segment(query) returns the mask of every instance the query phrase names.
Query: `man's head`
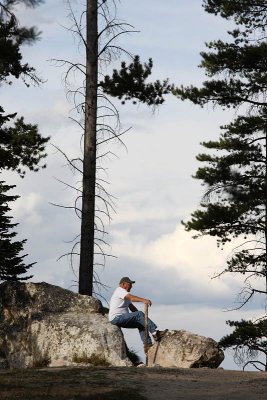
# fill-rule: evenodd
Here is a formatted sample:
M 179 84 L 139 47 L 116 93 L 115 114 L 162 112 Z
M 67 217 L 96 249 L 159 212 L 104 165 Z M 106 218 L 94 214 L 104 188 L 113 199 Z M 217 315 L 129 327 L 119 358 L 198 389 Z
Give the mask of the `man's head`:
M 131 290 L 132 286 L 135 282 L 136 281 L 132 281 L 129 277 L 125 277 L 121 278 L 121 279 L 119 283 L 120 287 L 121 287 L 128 291 L 129 292 Z

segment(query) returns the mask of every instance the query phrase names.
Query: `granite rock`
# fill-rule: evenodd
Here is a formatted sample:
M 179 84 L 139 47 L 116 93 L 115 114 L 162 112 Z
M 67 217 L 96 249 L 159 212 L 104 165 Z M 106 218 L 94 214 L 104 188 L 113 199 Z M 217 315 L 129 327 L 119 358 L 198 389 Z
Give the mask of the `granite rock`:
M 126 345 L 120 329 L 110 324 L 100 301 L 92 297 L 77 294 L 63 288 L 45 283 L 4 282 L 0 286 L 0 369 L 7 368 L 22 368 L 46 366 L 66 366 L 102 362 L 115 366 L 129 366 L 133 365 L 126 355 Z
M 224 359 L 224 354 L 215 340 L 183 330 L 170 330 L 160 341 L 155 343 L 148 351 L 148 366 L 153 366 L 155 365 L 163 367 L 188 368 L 200 368 L 204 367 L 213 368 L 217 368 Z

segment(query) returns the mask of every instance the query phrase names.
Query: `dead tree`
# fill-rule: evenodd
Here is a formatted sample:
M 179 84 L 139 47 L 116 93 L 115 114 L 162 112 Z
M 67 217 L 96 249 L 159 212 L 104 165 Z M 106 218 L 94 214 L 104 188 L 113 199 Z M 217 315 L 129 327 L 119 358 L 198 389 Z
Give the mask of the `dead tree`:
M 79 284 L 79 294 L 93 295 L 93 276 L 94 254 L 94 232 L 95 210 L 95 193 L 96 171 L 96 143 L 97 121 L 97 97 L 98 75 L 98 0 L 87 0 L 86 17 L 86 67 L 85 100 L 84 144 L 83 175 L 82 211 L 81 226 L 80 249 Z
M 111 141 L 115 140 L 123 144 L 121 137 L 130 129 L 122 130 L 118 111 L 109 96 L 119 97 L 123 102 L 134 99 L 150 106 L 157 106 L 165 101 L 163 96 L 171 90 L 168 80 L 145 83 L 151 72 L 153 64 L 151 58 L 148 63 L 141 64 L 138 56 L 133 57 L 128 51 L 123 49 L 118 45 L 117 40 L 122 34 L 136 32 L 130 24 L 118 20 L 116 2 L 112 0 L 87 0 L 86 9 L 78 19 L 72 9 L 70 0 L 68 3 L 72 25 L 68 30 L 78 37 L 85 50 L 85 64 L 77 62 L 74 63 L 66 60 L 54 60 L 60 66 L 68 66 L 64 79 L 68 95 L 72 97 L 74 108 L 77 114 L 74 119 L 83 131 L 82 157 L 70 159 L 61 149 L 57 147 L 66 159 L 71 169 L 82 176 L 80 188 L 67 184 L 79 193 L 73 206 L 60 206 L 74 210 L 81 221 L 81 233 L 75 237 L 71 251 L 63 256 L 69 255 L 74 270 L 74 259 L 77 255 L 79 259 L 79 275 L 77 279 L 79 283 L 79 294 L 92 295 L 94 291 L 93 284 L 100 284 L 95 266 L 105 264 L 106 256 L 112 256 L 105 251 L 107 243 L 104 218 L 111 219 L 111 211 L 114 211 L 114 199 L 104 186 L 108 183 L 103 175 L 104 169 L 101 165 L 102 159 L 115 154 L 106 146 Z M 103 73 L 104 68 L 120 57 L 122 53 L 130 57 L 132 62 L 127 66 L 123 61 L 120 71 L 114 70 L 112 77 Z M 81 74 L 81 85 L 73 89 L 70 83 L 72 74 Z

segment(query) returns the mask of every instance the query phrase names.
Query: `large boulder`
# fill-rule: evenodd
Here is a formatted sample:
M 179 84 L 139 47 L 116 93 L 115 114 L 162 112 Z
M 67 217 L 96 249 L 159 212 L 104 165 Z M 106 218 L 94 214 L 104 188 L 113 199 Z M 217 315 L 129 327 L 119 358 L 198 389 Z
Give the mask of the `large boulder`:
M 38 366 L 52 366 L 77 365 L 77 363 L 104 363 L 115 366 L 131 366 L 132 364 L 126 355 L 126 348 L 123 336 L 119 328 L 109 323 L 100 301 L 92 297 L 80 295 L 53 285 L 45 283 L 31 283 L 5 282 L 0 285 L 0 368 L 24 368 Z
M 190 368 L 200 368 L 202 367 L 217 368 L 224 359 L 224 353 L 219 347 L 215 340 L 183 330 L 174 330 L 166 332 L 168 333 L 162 338 L 160 342 L 156 342 L 149 350 L 148 355 L 148 366 L 152 366 L 157 365 L 163 367 Z

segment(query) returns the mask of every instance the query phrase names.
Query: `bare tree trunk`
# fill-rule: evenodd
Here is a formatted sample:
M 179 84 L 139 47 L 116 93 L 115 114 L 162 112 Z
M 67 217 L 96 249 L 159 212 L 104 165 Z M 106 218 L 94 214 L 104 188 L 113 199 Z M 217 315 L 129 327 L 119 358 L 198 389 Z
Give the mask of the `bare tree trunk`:
M 83 179 L 82 213 L 81 224 L 80 258 L 79 277 L 79 294 L 92 295 L 93 289 L 94 242 L 94 226 L 95 204 L 96 159 L 96 134 L 97 112 L 97 88 L 98 66 L 98 37 L 97 14 L 97 0 L 87 0 L 87 13 L 86 54 L 86 79 L 85 102 L 85 118 L 84 141 Z
M 264 184 L 265 200 L 265 232 L 264 236 L 265 250 L 265 290 L 266 294 L 265 298 L 267 299 L 267 161 L 265 161 L 265 180 Z M 267 160 L 267 138 L 265 138 L 265 160 Z M 265 136 L 267 136 L 267 132 L 265 132 Z M 267 359 L 267 354 L 266 356 L 266 361 Z M 267 362 L 266 364 L 266 369 L 267 367 Z

